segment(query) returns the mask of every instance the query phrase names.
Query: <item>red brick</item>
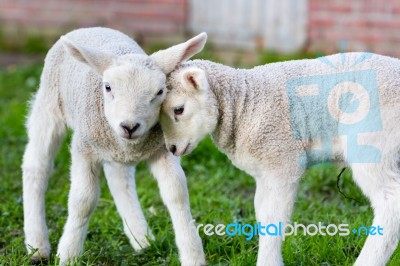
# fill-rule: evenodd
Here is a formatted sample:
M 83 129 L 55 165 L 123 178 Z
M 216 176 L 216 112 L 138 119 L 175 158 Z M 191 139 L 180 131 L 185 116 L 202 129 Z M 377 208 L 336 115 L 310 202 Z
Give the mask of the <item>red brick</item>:
M 336 23 L 335 22 L 333 19 L 329 18 L 313 18 L 309 23 L 310 26 L 323 27 L 332 26 Z
M 332 45 L 336 45 L 339 40 L 347 39 L 349 47 L 369 48 L 373 51 L 382 51 L 400 56 L 400 26 L 400 1 L 396 0 L 375 1 L 353 0 L 349 1 L 345 0 L 333 0 L 329 1 L 319 0 L 309 0 L 309 27 L 308 31 L 310 43 L 310 48 L 317 50 L 330 50 Z
M 72 1 L 66 0 L 60 0 L 56 1 L 50 0 L 33 1 L 21 0 L 0 0 L 0 20 L 17 25 L 22 25 L 26 24 L 32 27 L 55 28 L 64 28 L 74 25 L 74 27 L 102 25 L 116 26 L 123 31 L 134 31 L 146 33 L 152 33 L 165 34 L 178 31 L 183 32 L 185 26 L 187 7 L 187 0 L 76 0 Z

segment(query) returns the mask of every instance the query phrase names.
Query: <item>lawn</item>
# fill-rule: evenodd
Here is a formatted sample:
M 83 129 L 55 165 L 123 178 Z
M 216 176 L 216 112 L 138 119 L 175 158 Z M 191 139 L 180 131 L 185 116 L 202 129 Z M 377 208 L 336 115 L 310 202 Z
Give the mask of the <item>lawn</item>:
M 27 138 L 24 128 L 24 120 L 27 113 L 27 102 L 37 89 L 42 66 L 38 64 L 27 66 L 16 66 L 0 69 L 0 261 L 0 265 L 28 265 L 30 260 L 25 251 L 23 232 L 23 216 L 21 175 L 20 164 Z M 179 265 L 178 253 L 174 243 L 174 236 L 169 215 L 159 196 L 157 185 L 144 163 L 139 164 L 136 178 L 139 196 L 146 216 L 156 238 L 151 247 L 140 253 L 134 252 L 123 232 L 122 223 L 118 215 L 104 178 L 101 181 L 101 197 L 97 208 L 91 220 L 84 248 L 84 253 L 79 259 L 79 265 Z M 210 139 L 205 139 L 192 154 L 183 158 L 182 163 L 187 175 L 192 212 L 197 223 L 228 224 L 238 221 L 242 223 L 254 223 L 253 197 L 255 189 L 255 183 L 251 177 L 232 166 L 227 158 L 216 149 Z M 362 225 L 369 226 L 372 221 L 372 211 L 367 201 L 352 181 L 350 170 L 345 171 L 340 184 L 342 192 L 354 199 L 347 198 L 340 194 L 336 184 L 340 169 L 327 165 L 307 171 L 300 185 L 292 219 L 293 222 L 308 224 L 321 222 L 325 224 L 348 224 L 351 229 Z M 287 237 L 283 245 L 283 257 L 286 265 L 351 265 L 359 254 L 366 237 L 351 234 L 347 236 L 305 236 L 301 235 Z M 46 198 L 47 218 L 51 242 L 54 255 L 67 215 L 67 199 L 69 187 L 69 140 L 68 136 L 56 158 Z M 255 265 L 258 242 L 257 236 L 248 242 L 244 236 L 207 236 L 201 233 L 207 260 L 210 265 Z M 263 62 L 287 59 L 274 54 L 267 54 L 261 57 Z M 399 247 L 388 265 L 400 265 L 400 249 Z M 53 256 L 48 264 L 55 265 L 56 261 Z M 202 56 L 211 57 L 210 52 L 206 51 Z

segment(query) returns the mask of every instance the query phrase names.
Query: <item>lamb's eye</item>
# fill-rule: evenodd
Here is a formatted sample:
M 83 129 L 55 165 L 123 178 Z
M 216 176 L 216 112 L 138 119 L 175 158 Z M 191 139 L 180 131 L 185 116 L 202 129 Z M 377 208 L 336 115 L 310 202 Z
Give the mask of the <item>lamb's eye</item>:
M 182 106 L 174 108 L 174 114 L 177 115 L 181 115 L 184 111 L 184 107 Z
M 105 83 L 104 86 L 106 91 L 109 92 L 111 91 L 111 87 L 109 83 Z
M 157 96 L 164 94 L 163 93 L 163 89 L 160 89 L 157 94 Z

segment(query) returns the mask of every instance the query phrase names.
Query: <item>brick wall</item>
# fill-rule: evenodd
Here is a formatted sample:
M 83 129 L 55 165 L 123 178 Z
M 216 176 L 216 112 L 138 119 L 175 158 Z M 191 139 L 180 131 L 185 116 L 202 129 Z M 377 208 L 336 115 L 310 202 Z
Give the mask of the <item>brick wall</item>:
M 230 6 L 232 2 L 223 0 L 210 1 L 210 6 L 204 9 L 194 7 L 205 2 L 204 0 L 0 0 L 0 38 L 11 43 L 17 42 L 30 35 L 51 36 L 50 43 L 61 34 L 75 28 L 100 25 L 118 29 L 136 38 L 139 42 L 148 36 L 167 37 L 174 36 L 169 43 L 176 43 L 175 36 L 182 36 L 187 28 L 195 31 L 201 31 L 196 28 L 207 20 L 207 16 L 216 13 L 216 1 L 224 12 L 229 15 L 224 23 L 216 24 L 210 24 L 210 37 L 212 37 L 212 29 L 218 29 L 222 27 L 231 28 L 239 14 Z M 400 0 L 311 0 L 305 1 L 289 0 L 284 2 L 296 1 L 296 5 L 304 6 L 305 21 L 309 21 L 303 32 L 307 39 L 306 48 L 312 51 L 320 51 L 326 53 L 339 51 L 338 43 L 344 39 L 347 43 L 347 51 L 364 51 L 369 50 L 378 53 L 400 57 Z M 276 14 L 276 1 L 258 0 L 253 2 L 248 1 L 248 7 L 255 3 L 259 3 L 259 8 L 253 9 L 246 9 L 252 16 L 245 16 L 246 22 L 241 31 L 245 37 L 252 29 L 247 24 L 253 23 L 257 14 L 262 18 L 272 16 L 267 10 L 272 10 Z M 275 27 L 284 32 L 286 28 L 280 28 L 283 24 L 272 25 L 266 19 L 257 29 L 263 32 Z M 265 43 L 278 42 L 277 47 L 283 46 L 287 40 L 280 41 L 275 37 L 269 37 Z M 246 37 L 243 43 L 238 43 L 238 47 L 246 47 L 246 42 L 253 42 L 252 38 Z M 278 22 L 287 17 L 289 12 L 280 12 Z M 198 20 L 194 25 L 190 25 L 190 17 L 198 16 Z M 222 17 L 222 12 L 211 18 Z M 291 19 L 288 23 L 298 23 Z M 294 3 L 286 5 L 291 7 Z M 228 36 L 223 38 L 231 40 Z
M 72 29 L 80 27 L 99 26 L 105 26 L 117 29 L 131 35 L 159 35 L 181 34 L 185 31 L 186 11 L 187 0 L 72 0 L 0 0 L 0 29 L 8 35 L 23 36 L 27 34 L 34 35 L 38 34 L 42 35 L 57 36 Z
M 338 42 L 344 40 L 347 47 L 346 51 L 372 51 L 378 53 L 400 57 L 400 0 L 333 0 L 309 0 L 309 17 L 308 34 L 309 38 L 308 43 L 310 50 L 320 50 L 328 53 L 339 50 Z

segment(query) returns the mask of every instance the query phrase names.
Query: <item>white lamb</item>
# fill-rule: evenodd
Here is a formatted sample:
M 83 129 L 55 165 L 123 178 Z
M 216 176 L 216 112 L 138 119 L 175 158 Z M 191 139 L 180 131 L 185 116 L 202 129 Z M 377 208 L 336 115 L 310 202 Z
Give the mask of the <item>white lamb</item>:
M 306 168 L 319 162 L 334 161 L 351 167 L 354 179 L 371 202 L 374 212 L 373 225 L 383 227 L 383 235 L 369 235 L 355 265 L 385 265 L 398 244 L 400 233 L 400 132 L 398 124 L 400 120 L 400 60 L 372 54 L 349 53 L 334 55 L 320 59 L 294 61 L 270 64 L 247 70 L 235 69 L 209 61 L 197 60 L 186 62 L 171 73 L 167 81 L 168 94 L 163 104 L 160 120 L 167 145 L 173 154 L 180 156 L 191 152 L 205 135 L 210 133 L 218 148 L 232 160 L 233 164 L 254 177 L 257 185 L 254 202 L 257 221 L 264 223 L 289 222 L 299 180 Z M 281 251 L 282 237 L 259 236 L 259 248 L 257 265 L 283 265 Z
M 99 173 L 103 165 L 108 184 L 124 226 L 124 230 L 135 250 L 149 246 L 148 238 L 153 238 L 140 206 L 136 191 L 134 177 L 135 165 L 143 160 L 147 160 L 154 175 L 157 180 L 162 198 L 170 213 L 172 219 L 181 261 L 183 265 L 196 265 L 205 264 L 205 259 L 200 238 L 194 227 L 190 210 L 185 176 L 178 159 L 166 150 L 160 125 L 157 123 L 161 104 L 166 94 L 165 84 L 166 74 L 173 70 L 176 65 L 186 60 L 201 50 L 205 44 L 207 36 L 203 33 L 186 42 L 148 56 L 131 38 L 115 30 L 104 28 L 88 28 L 73 31 L 61 38 L 50 50 L 46 58 L 39 89 L 32 103 L 31 110 L 27 123 L 29 139 L 23 159 L 23 188 L 25 241 L 28 251 L 33 253 L 33 259 L 47 258 L 50 254 L 50 246 L 45 217 L 45 206 L 44 197 L 54 156 L 68 126 L 73 132 L 71 147 L 72 160 L 71 171 L 71 186 L 68 203 L 68 218 L 58 248 L 57 254 L 62 264 L 71 261 L 79 255 L 82 250 L 89 219 L 97 203 L 99 195 Z

